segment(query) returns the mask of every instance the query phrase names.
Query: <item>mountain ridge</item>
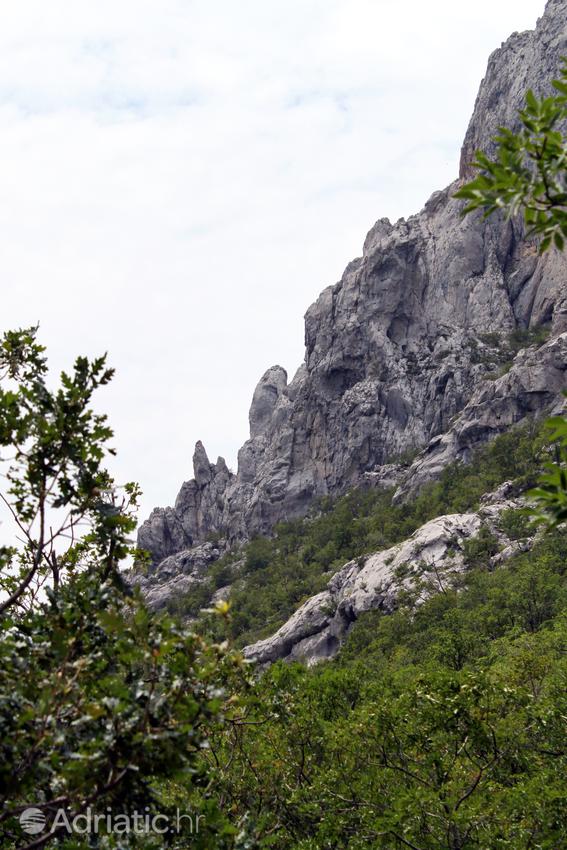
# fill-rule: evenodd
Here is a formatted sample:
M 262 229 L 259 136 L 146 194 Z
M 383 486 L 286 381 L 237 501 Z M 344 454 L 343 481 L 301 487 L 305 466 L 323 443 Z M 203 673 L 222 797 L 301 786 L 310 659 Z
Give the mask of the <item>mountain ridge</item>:
M 211 535 L 223 537 L 228 545 L 270 532 L 278 521 L 304 515 L 316 497 L 340 495 L 350 488 L 389 480 L 397 484 L 400 499 L 434 476 L 452 459 L 467 459 L 475 447 L 525 418 L 555 406 L 566 383 L 567 343 L 567 260 L 556 252 L 540 258 L 535 242 L 525 240 L 522 227 L 518 222 L 461 215 L 463 205 L 452 197 L 457 186 L 468 177 L 475 148 L 491 149 L 491 139 L 500 124 L 514 126 L 527 87 L 545 92 L 567 49 L 567 0 L 550 0 L 534 31 L 514 35 L 491 55 L 463 145 L 459 178 L 445 190 L 434 192 L 420 213 L 395 223 L 380 218 L 367 234 L 362 256 L 349 263 L 340 281 L 324 290 L 305 315 L 306 358 L 291 381 L 279 365 L 266 370 L 255 389 L 250 410 L 250 438 L 239 451 L 237 474 L 230 472 L 222 458 L 211 465 L 202 442 L 197 443 L 193 459 L 194 478 L 183 484 L 173 507 L 155 509 L 138 532 L 138 546 L 149 551 L 155 566 L 167 557 L 204 543 Z M 418 450 L 422 452 L 408 471 L 390 462 L 398 456 Z M 511 336 L 525 332 L 527 344 L 506 361 Z M 541 328 L 546 328 L 550 338 L 536 349 L 531 343 Z

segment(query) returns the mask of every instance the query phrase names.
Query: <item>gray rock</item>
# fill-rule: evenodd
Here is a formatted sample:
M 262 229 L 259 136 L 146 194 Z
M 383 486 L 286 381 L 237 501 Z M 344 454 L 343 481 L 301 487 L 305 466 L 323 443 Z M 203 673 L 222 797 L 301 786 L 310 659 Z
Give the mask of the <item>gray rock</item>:
M 287 384 L 287 373 L 283 368 L 276 366 L 268 370 L 261 379 L 255 390 L 249 414 L 250 430 L 250 435 L 252 439 L 260 436 L 269 428 L 279 399 Z
M 157 610 L 167 607 L 170 602 L 186 593 L 195 585 L 203 581 L 206 576 L 208 567 L 219 558 L 223 550 L 223 545 L 216 546 L 208 542 L 193 548 L 181 551 L 160 561 L 158 565 L 150 570 L 149 575 L 143 575 L 134 570 L 124 574 L 126 581 L 132 585 L 140 588 L 144 596 L 146 603 L 150 609 Z
M 361 485 L 367 485 L 375 489 L 388 490 L 396 487 L 404 480 L 407 475 L 407 468 L 401 464 L 393 463 L 383 465 L 374 471 L 362 473 Z
M 391 613 L 396 607 L 402 591 L 414 591 L 418 605 L 432 594 L 446 589 L 454 576 L 464 569 L 463 544 L 477 535 L 483 526 L 488 527 L 498 540 L 502 550 L 491 559 L 494 566 L 531 547 L 534 539 L 511 542 L 499 529 L 499 519 L 503 510 L 521 506 L 518 500 L 498 501 L 498 493 L 494 493 L 478 512 L 443 516 L 426 523 L 404 542 L 381 552 L 348 563 L 331 578 L 326 590 L 307 600 L 273 636 L 246 647 L 243 654 L 249 661 L 265 665 L 280 659 L 299 660 L 311 665 L 337 654 L 352 624 L 366 611 L 375 610 Z
M 213 594 L 211 598 L 211 605 L 213 606 L 219 602 L 224 602 L 229 600 L 231 591 L 231 585 L 227 585 L 217 589 Z
M 306 359 L 290 383 L 280 366 L 267 370 L 255 390 L 250 413 L 250 438 L 239 452 L 237 473 L 233 476 L 222 459 L 211 465 L 202 444 L 196 444 L 193 480 L 184 483 L 173 508 L 156 509 L 139 530 L 138 545 L 150 551 L 155 564 L 177 552 L 204 542 L 210 534 L 219 534 L 232 543 L 259 533 L 269 533 L 277 521 L 305 514 L 315 497 L 340 494 L 357 485 L 384 480 L 398 486 L 401 476 L 383 468 L 397 455 L 426 448 L 400 486 L 400 494 L 411 492 L 456 457 L 468 458 L 472 448 L 526 417 L 536 415 L 557 404 L 565 378 L 567 315 L 567 258 L 555 251 L 540 258 L 535 243 L 525 240 L 521 224 L 475 215 L 462 219 L 462 204 L 452 196 L 467 174 L 475 148 L 488 148 L 499 124 L 515 125 L 526 88 L 544 93 L 567 51 L 567 0 L 550 0 L 535 31 L 513 35 L 490 59 L 464 143 L 460 178 L 445 190 L 434 193 L 419 214 L 394 224 L 381 218 L 367 234 L 362 256 L 348 265 L 339 283 L 324 290 L 305 315 Z M 493 381 L 485 379 L 498 368 L 498 351 L 485 335 L 499 335 L 502 344 L 515 328 L 532 328 L 547 323 L 551 336 L 545 347 L 519 352 L 509 373 Z
M 198 578 L 202 578 L 205 574 L 209 565 L 218 560 L 223 550 L 222 543 L 218 545 L 208 542 L 198 546 L 182 551 L 163 560 L 152 574 L 153 581 L 157 581 L 175 575 L 183 574 Z
M 566 30 L 567 10 L 564 0 L 548 0 L 543 17 L 538 21 L 536 38 L 531 31 L 513 34 L 502 47 L 490 56 L 486 73 L 477 98 L 472 119 L 463 144 L 461 159 L 461 176 L 469 177 L 471 173 L 470 164 L 477 149 L 483 149 L 493 154 L 494 147 L 492 140 L 501 126 L 510 126 L 515 123 L 518 109 L 523 106 L 525 93 L 530 87 L 540 94 L 551 93 L 551 79 L 557 75 L 557 55 L 567 55 L 567 34 Z
M 509 371 L 497 380 L 484 382 L 473 392 L 472 397 L 445 434 L 432 440 L 422 454 L 415 460 L 395 494 L 397 500 L 404 499 L 416 492 L 426 482 L 437 476 L 448 463 L 456 459 L 468 461 L 473 451 L 483 442 L 505 431 L 528 416 L 537 414 L 546 409 L 550 410 L 561 398 L 561 392 L 567 385 L 567 332 L 553 338 L 537 350 L 530 349 L 520 351 Z
M 143 578 L 133 582 L 139 586 L 143 594 L 145 602 L 149 609 L 155 611 L 161 610 L 169 606 L 173 600 L 178 599 L 191 590 L 197 582 L 192 576 L 180 574 L 156 583 L 147 583 Z

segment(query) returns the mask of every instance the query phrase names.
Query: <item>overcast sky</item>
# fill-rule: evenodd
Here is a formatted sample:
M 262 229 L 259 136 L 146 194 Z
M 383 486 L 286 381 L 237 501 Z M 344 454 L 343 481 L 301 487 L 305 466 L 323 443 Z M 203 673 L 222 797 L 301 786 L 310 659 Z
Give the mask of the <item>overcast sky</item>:
M 265 369 L 278 362 L 292 376 L 303 358 L 303 313 L 323 288 L 339 279 L 347 262 L 360 254 L 365 234 L 377 218 L 408 216 L 457 175 L 459 150 L 489 54 L 513 31 L 533 27 L 545 4 L 537 0 L 275 0 L 3 0 L 0 22 L 0 257 L 2 330 L 38 322 L 53 365 L 60 369 L 80 353 L 94 355 L 107 350 L 118 377 L 100 396 L 116 433 L 118 479 L 139 481 L 145 491 L 142 519 L 154 505 L 172 504 L 182 480 L 191 477 L 194 442 L 202 438 L 212 461 L 221 453 L 234 469 L 237 449 L 248 436 L 248 410 L 254 386 Z

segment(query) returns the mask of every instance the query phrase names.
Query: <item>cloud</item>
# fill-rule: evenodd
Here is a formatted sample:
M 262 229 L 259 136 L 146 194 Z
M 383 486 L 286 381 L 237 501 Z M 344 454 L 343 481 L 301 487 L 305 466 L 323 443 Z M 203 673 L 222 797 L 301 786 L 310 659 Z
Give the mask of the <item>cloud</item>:
M 213 458 L 222 453 L 234 467 L 237 448 L 247 436 L 247 413 L 254 385 L 265 369 L 277 361 L 293 374 L 303 356 L 302 314 L 323 287 L 338 279 L 346 263 L 360 252 L 364 236 L 377 217 L 409 215 L 455 176 L 460 146 L 489 53 L 513 30 L 533 26 L 544 5 L 527 0 L 459 4 L 445 0 L 393 2 L 389 0 L 214 0 L 97 0 L 23 1 L 4 11 L 0 39 L 0 265 L 4 328 L 40 321 L 56 367 L 68 364 L 76 354 L 108 350 L 119 375 L 101 399 L 117 432 L 119 478 L 140 480 L 146 494 L 143 510 L 172 501 L 182 480 L 190 476 L 194 441 L 203 439 Z

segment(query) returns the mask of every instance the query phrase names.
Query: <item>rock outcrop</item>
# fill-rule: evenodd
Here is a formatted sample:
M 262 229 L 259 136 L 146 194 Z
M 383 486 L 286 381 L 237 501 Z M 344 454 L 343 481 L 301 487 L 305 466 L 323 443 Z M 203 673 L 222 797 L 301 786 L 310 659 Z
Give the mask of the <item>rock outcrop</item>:
M 443 516 L 426 523 L 404 542 L 384 551 L 349 562 L 330 579 L 326 590 L 307 600 L 274 635 L 244 648 L 244 655 L 249 661 L 264 665 L 280 659 L 297 660 L 311 665 L 336 655 L 353 623 L 366 611 L 377 609 L 389 614 L 396 609 L 401 593 L 413 593 L 418 604 L 430 595 L 448 589 L 452 578 L 465 567 L 464 542 L 477 536 L 484 526 L 498 542 L 500 551 L 491 558 L 495 565 L 532 546 L 533 538 L 522 541 L 511 541 L 501 532 L 498 519 L 504 510 L 519 507 L 521 503 L 515 500 L 500 500 L 506 489 L 505 484 L 492 498 L 488 498 L 478 512 Z
M 196 584 L 201 583 L 206 575 L 208 567 L 220 557 L 222 549 L 208 542 L 201 545 L 168 557 L 161 561 L 156 569 L 146 576 L 137 571 L 129 573 L 126 577 L 131 585 L 139 587 L 149 608 L 153 610 L 159 610 L 171 605 L 172 601 L 180 598 L 185 594 Z
M 535 31 L 514 35 L 491 56 L 463 148 L 460 180 L 433 195 L 419 214 L 395 223 L 380 218 L 367 235 L 362 256 L 348 265 L 339 283 L 324 290 L 305 316 L 306 359 L 290 383 L 282 367 L 269 368 L 256 388 L 250 411 L 250 438 L 239 452 L 237 474 L 231 474 L 222 458 L 212 465 L 199 442 L 194 454 L 194 479 L 183 484 L 173 508 L 157 508 L 140 528 L 138 544 L 151 552 L 155 566 L 171 555 L 199 544 L 213 533 L 231 542 L 270 531 L 278 520 L 304 514 L 316 496 L 336 495 L 367 482 L 394 481 L 403 494 L 433 475 L 450 459 L 467 456 L 472 448 L 525 417 L 554 406 L 566 382 L 567 326 L 567 259 L 556 251 L 540 257 L 535 242 L 525 240 L 520 223 L 475 215 L 462 218 L 462 204 L 452 196 L 467 174 L 475 148 L 490 148 L 492 136 L 500 124 L 514 125 L 527 87 L 545 93 L 567 50 L 567 0 L 550 0 Z M 512 331 L 547 327 L 550 339 L 542 346 L 518 352 L 506 373 L 498 377 Z M 403 452 L 426 448 L 404 483 L 392 461 Z
M 457 459 L 467 462 L 479 444 L 503 432 L 526 417 L 547 409 L 551 413 L 558 413 L 563 410 L 562 390 L 567 386 L 567 332 L 564 332 L 540 347 L 519 351 L 509 369 L 497 379 L 484 381 L 474 392 L 471 399 L 445 433 L 431 440 L 402 478 L 395 495 L 396 499 L 403 499 L 419 490 L 422 485 L 437 476 L 449 462 Z

